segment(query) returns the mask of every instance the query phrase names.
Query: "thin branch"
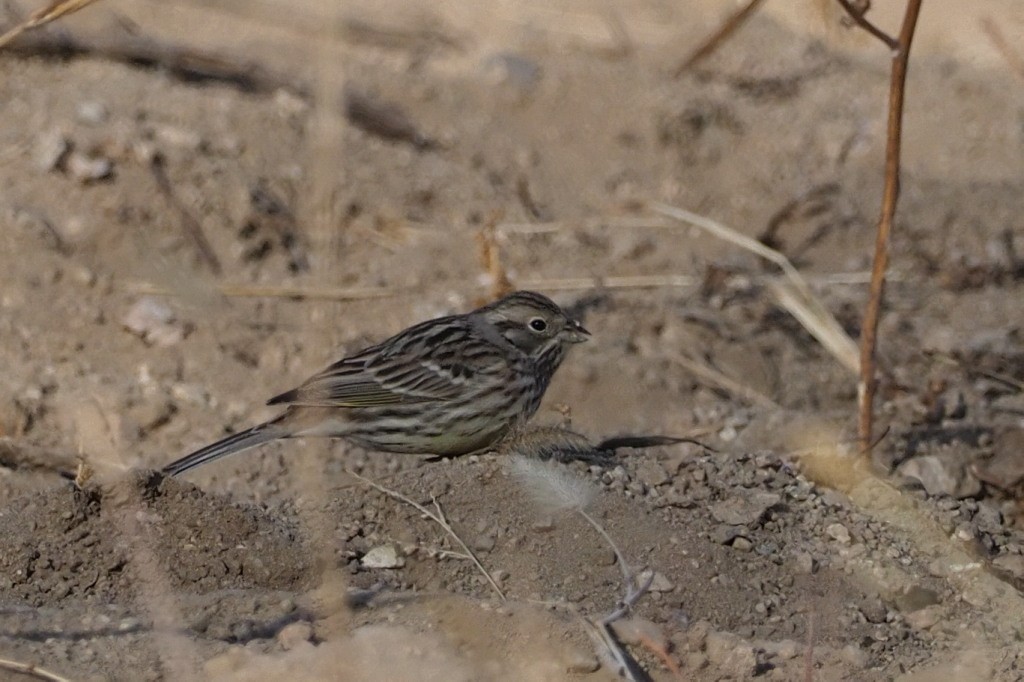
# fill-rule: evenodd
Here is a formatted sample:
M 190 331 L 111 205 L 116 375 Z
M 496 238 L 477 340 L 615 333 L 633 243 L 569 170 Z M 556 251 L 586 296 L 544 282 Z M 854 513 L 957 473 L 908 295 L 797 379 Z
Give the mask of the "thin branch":
M 922 0 L 908 0 L 899 38 L 898 49 L 892 60 L 887 131 L 887 144 L 885 162 L 885 180 L 880 217 L 877 230 L 871 282 L 869 286 L 869 295 L 863 318 L 860 351 L 860 378 L 858 386 L 858 439 L 861 450 L 868 453 L 871 446 L 874 416 L 873 405 L 877 388 L 876 365 L 877 334 L 889 257 L 890 236 L 899 193 L 900 159 L 905 88 L 911 46 Z
M 0 659 L 0 669 L 13 671 L 22 675 L 33 677 L 51 682 L 71 682 L 68 678 L 62 676 L 35 665 L 23 663 L 7 659 Z
M 474 553 L 454 530 L 448 521 L 437 499 L 432 496 L 432 502 L 436 511 L 432 511 L 408 497 L 394 490 L 388 488 L 351 470 L 347 470 L 348 474 L 388 496 L 405 503 L 411 506 L 438 524 L 455 540 L 483 575 L 502 601 L 506 601 L 506 596 L 490 574 L 485 568 Z
M 58 0 L 36 11 L 25 21 L 18 24 L 0 36 L 0 48 L 1 48 L 26 31 L 39 27 L 56 20 L 63 16 L 80 10 L 93 3 L 96 0 Z
M 747 4 L 737 10 L 713 33 L 684 60 L 674 71 L 673 77 L 677 78 L 714 52 L 722 43 L 745 23 L 764 0 L 748 0 Z
M 219 274 L 223 271 L 220 262 L 212 246 L 207 239 L 200 223 L 192 214 L 187 207 L 176 195 L 166 171 L 165 160 L 158 154 L 153 157 L 150 168 L 156 184 L 168 203 L 179 215 L 182 227 L 195 246 L 198 254 L 214 274 Z
M 855 23 L 863 29 L 882 42 L 892 51 L 898 51 L 901 47 L 901 42 L 886 33 L 876 26 L 866 18 L 865 11 L 857 8 L 848 0 L 837 0 Z

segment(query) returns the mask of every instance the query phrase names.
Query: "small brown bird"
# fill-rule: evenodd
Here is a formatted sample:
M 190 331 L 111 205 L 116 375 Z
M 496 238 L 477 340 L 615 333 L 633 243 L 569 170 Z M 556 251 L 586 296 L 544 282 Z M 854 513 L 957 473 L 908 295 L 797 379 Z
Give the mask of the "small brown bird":
M 288 406 L 280 416 L 204 447 L 164 467 L 164 473 L 173 476 L 225 456 L 277 439 L 316 436 L 343 438 L 366 448 L 392 452 L 454 456 L 484 450 L 535 413 L 550 382 L 570 346 L 588 339 L 590 333 L 544 295 L 521 290 L 471 312 L 427 321 L 406 329 L 390 339 L 334 363 L 297 388 L 272 398 L 267 404 Z

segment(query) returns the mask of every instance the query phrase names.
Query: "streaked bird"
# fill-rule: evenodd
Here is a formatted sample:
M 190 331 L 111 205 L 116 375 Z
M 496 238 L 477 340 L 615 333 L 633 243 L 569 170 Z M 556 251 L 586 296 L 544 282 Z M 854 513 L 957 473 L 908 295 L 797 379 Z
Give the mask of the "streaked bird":
M 298 387 L 272 398 L 267 404 L 287 406 L 284 412 L 273 419 L 206 446 L 166 466 L 163 472 L 173 476 L 220 458 L 276 439 L 317 436 L 342 438 L 369 449 L 391 452 L 455 456 L 485 450 L 535 413 L 550 382 L 570 346 L 586 340 L 590 333 L 548 298 L 535 292 L 518 291 L 469 313 L 438 318 L 417 324 L 380 343 L 336 362 Z

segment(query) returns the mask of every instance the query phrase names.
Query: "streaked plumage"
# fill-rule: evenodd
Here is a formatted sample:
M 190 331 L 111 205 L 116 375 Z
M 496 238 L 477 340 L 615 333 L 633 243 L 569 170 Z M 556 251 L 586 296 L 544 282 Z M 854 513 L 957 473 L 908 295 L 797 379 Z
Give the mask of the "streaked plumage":
M 534 414 L 569 345 L 586 340 L 589 333 L 548 298 L 535 292 L 520 291 L 466 314 L 444 317 L 420 323 L 381 343 L 336 362 L 295 389 L 272 398 L 268 404 L 288 406 L 285 412 L 276 418 L 198 450 L 163 468 L 166 474 L 175 475 L 224 456 L 279 438 L 314 436 L 341 437 L 367 448 L 392 452 L 455 456 L 485 449 Z

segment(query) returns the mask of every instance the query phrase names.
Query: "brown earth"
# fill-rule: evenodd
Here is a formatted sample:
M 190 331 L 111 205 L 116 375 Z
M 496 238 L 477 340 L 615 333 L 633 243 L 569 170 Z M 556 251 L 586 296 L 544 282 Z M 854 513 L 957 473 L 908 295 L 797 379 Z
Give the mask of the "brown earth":
M 673 69 L 717 20 L 643 2 L 616 19 L 567 3 L 561 12 L 496 5 L 492 17 L 466 6 L 428 15 L 402 4 L 340 11 L 223 1 L 204 7 L 100 3 L 0 57 L 0 659 L 36 664 L 74 679 L 616 679 L 586 625 L 614 611 L 626 588 L 614 548 L 581 514 L 539 503 L 537 472 L 570 482 L 635 574 L 651 577 L 650 589 L 616 627 L 642 679 L 1021 679 L 1024 626 L 1024 533 L 1018 500 L 1024 483 L 1024 237 L 1024 89 L 1012 63 L 926 42 L 912 64 L 906 123 L 905 168 L 881 347 L 880 440 L 869 471 L 851 455 L 855 378 L 772 298 L 773 269 L 750 254 L 651 211 L 652 200 L 687 208 L 771 242 L 795 263 L 850 336 L 857 336 L 881 183 L 888 60 L 880 45 L 856 43 L 829 13 L 815 32 L 761 13 L 704 64 L 677 79 Z M 493 282 L 481 262 L 479 240 L 489 229 L 513 284 L 544 291 L 580 313 L 595 337 L 571 353 L 535 422 L 571 425 L 594 441 L 626 434 L 688 435 L 704 443 L 617 450 L 611 462 L 537 463 L 522 442 L 492 454 L 439 462 L 364 452 L 343 443 L 296 441 L 271 444 L 171 481 L 151 472 L 191 449 L 274 414 L 263 402 L 344 354 L 428 317 L 468 309 L 488 297 Z M 102 55 L 143 36 L 262 65 L 246 79 L 201 79 Z M 445 517 L 487 571 L 493 586 L 445 529 L 411 505 L 369 487 L 353 471 Z M 37 53 L 69 36 L 92 48 L 70 58 Z M 80 487 L 65 479 L 81 453 L 95 475 Z M 1024 20 L 1007 8 L 997 24 L 1015 36 Z

